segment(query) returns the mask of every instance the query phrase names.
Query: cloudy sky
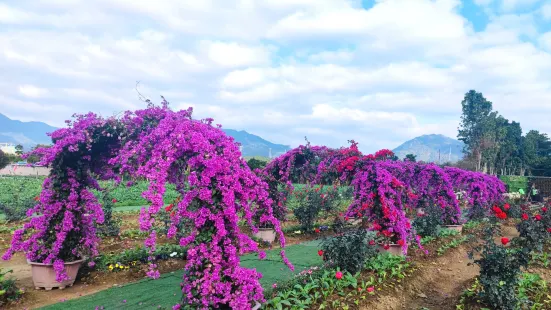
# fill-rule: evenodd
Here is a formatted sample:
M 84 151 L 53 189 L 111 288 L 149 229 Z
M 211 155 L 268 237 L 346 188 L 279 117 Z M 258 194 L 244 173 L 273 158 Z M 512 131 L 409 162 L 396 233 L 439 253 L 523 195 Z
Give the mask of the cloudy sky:
M 175 109 L 193 107 L 196 118 L 212 117 L 226 128 L 243 129 L 274 142 L 297 146 L 307 137 L 313 143 L 338 147 L 353 139 L 359 141 L 362 150 L 368 152 L 383 148 L 394 148 L 406 140 L 422 134 L 439 133 L 455 137 L 464 93 L 471 89 L 481 91 L 506 118 L 520 121 L 524 130 L 535 129 L 551 133 L 551 0 L 186 0 L 0 0 L 0 112 L 14 119 L 43 121 L 58 127 L 74 113 L 92 111 L 108 116 L 130 109 L 144 108 L 145 104 L 137 99 L 136 80 L 141 93 L 157 102 L 163 94 Z

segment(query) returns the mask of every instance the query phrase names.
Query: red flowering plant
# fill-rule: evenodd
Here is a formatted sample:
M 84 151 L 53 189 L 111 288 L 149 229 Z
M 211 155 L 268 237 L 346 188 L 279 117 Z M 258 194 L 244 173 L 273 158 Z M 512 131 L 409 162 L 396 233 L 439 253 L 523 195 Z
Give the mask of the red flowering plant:
M 295 205 L 293 209 L 293 212 L 298 221 L 301 226 L 301 231 L 310 232 L 314 229 L 314 225 L 318 219 L 320 213 L 331 214 L 336 208 L 338 201 L 338 195 L 337 188 L 332 186 L 315 186 L 307 183 L 301 190 L 296 190 L 294 194 L 295 198 L 293 200 Z
M 461 218 L 461 210 L 451 182 L 447 173 L 441 168 L 434 164 L 429 164 L 409 162 L 399 162 L 385 161 L 384 164 L 387 169 L 392 172 L 394 176 L 406 185 L 409 189 L 409 193 L 406 198 L 406 204 L 411 208 L 421 208 L 425 209 L 431 206 L 437 206 L 440 210 L 440 221 L 437 225 L 459 225 Z
M 294 191 L 293 183 L 311 183 L 316 179 L 319 163 L 333 151 L 327 147 L 313 146 L 307 143 L 289 151 L 273 160 L 261 171 L 258 172 L 263 181 L 268 184 L 269 197 L 274 201 L 274 216 L 280 221 L 285 221 L 287 213 L 287 199 Z M 261 213 L 255 215 L 255 222 L 259 224 Z
M 483 288 L 475 298 L 483 303 L 497 309 L 517 309 L 519 302 L 518 295 L 516 291 L 518 286 L 519 278 L 522 273 L 522 269 L 528 266 L 530 255 L 530 248 L 526 246 L 521 238 L 514 238 L 511 240 L 505 237 L 500 237 L 500 244 L 496 244 L 495 237 L 501 236 L 501 227 L 494 222 L 484 229 L 483 244 L 473 248 L 473 251 L 469 252 L 469 258 L 474 259 L 475 253 L 479 253 L 478 258 L 473 262 L 480 267 L 480 272 L 479 281 Z
M 384 166 L 381 161 L 371 161 L 364 164 L 361 171 L 357 173 L 355 179 L 351 182 L 355 189 L 355 194 L 354 199 L 347 212 L 348 215 L 356 215 L 360 217 L 365 217 L 374 224 L 372 229 L 377 232 L 378 236 L 384 238 L 384 244 L 401 244 L 404 252 L 407 252 L 408 242 L 415 238 L 420 247 L 420 240 L 412 230 L 411 224 L 405 213 L 405 208 L 402 202 L 404 195 L 407 195 L 404 185 L 393 176 Z
M 539 214 L 532 215 L 527 213 L 522 213 L 520 224 L 517 224 L 517 229 L 519 233 L 519 237 L 523 240 L 523 242 L 530 250 L 540 252 L 544 249 L 543 248 L 549 237 L 549 232 L 547 231 L 548 225 L 547 227 L 546 221 L 542 220 L 543 216 Z

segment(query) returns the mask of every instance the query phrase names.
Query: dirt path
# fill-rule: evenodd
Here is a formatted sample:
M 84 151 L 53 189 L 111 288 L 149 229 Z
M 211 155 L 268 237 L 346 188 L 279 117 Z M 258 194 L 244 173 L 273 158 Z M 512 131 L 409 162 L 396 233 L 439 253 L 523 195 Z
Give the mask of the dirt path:
M 371 310 L 426 309 L 436 310 L 455 309 L 455 304 L 458 297 L 469 283 L 471 279 L 478 275 L 478 266 L 468 266 L 467 247 L 463 246 L 449 252 L 443 256 L 428 262 L 417 262 L 418 269 L 414 275 L 405 279 L 401 284 L 396 285 L 394 291 L 387 291 L 361 309 L 367 310 Z
M 403 280 L 401 284 L 397 284 L 393 290 L 385 291 L 362 309 L 365 310 L 418 310 L 422 309 L 439 310 L 451 310 L 456 309 L 456 304 L 464 290 L 471 284 L 471 280 L 479 275 L 479 268 L 475 265 L 468 265 L 470 261 L 468 257 L 468 246 L 464 244 L 456 249 L 451 250 L 442 256 L 429 260 L 416 260 L 416 264 L 417 270 L 414 275 Z M 507 225 L 502 228 L 502 236 L 510 238 L 518 236 L 518 233 L 513 226 Z M 496 242 L 499 242 L 501 236 L 496 236 Z

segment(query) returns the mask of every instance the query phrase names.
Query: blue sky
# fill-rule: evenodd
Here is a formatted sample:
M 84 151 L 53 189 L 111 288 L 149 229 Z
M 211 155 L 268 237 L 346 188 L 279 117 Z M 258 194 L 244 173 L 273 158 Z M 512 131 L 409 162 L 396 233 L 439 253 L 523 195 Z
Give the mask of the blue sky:
M 58 127 L 74 113 L 93 111 L 106 116 L 146 106 L 139 99 L 134 85 L 139 81 L 139 92 L 155 101 L 163 94 L 175 109 L 193 107 L 196 118 L 212 117 L 226 128 L 243 129 L 272 141 L 295 146 L 303 142 L 306 135 L 312 143 L 339 147 L 351 139 L 359 141 L 362 151 L 371 152 L 381 148 L 394 148 L 404 141 L 422 134 L 439 133 L 455 137 L 459 120 L 463 95 L 470 89 L 481 91 L 504 117 L 521 122 L 524 130 L 534 129 L 551 133 L 551 0 L 177 0 L 4 0 L 0 0 L 0 112 L 14 119 L 43 121 Z

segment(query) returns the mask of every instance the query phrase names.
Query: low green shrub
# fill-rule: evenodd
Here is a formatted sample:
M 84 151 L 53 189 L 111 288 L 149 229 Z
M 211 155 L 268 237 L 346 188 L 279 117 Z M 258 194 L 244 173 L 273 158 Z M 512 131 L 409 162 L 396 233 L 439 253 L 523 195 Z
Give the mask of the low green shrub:
M 0 308 L 2 308 L 8 303 L 17 301 L 21 297 L 24 292 L 16 287 L 15 283 L 15 279 L 11 277 L 7 277 L 8 274 L 14 272 L 11 270 L 4 271 L 0 267 Z
M 415 230 L 420 236 L 424 237 L 431 236 L 435 237 L 438 236 L 438 232 L 442 223 L 442 211 L 440 207 L 432 205 L 424 209 L 424 214 L 417 214 L 417 216 L 413 222 L 413 226 Z
M 325 239 L 322 243 L 323 259 L 332 267 L 340 268 L 341 270 L 355 273 L 362 270 L 367 260 L 377 255 L 377 248 L 373 240 L 375 234 L 364 229 L 358 229 L 349 231 L 341 235 Z M 370 240 L 372 244 L 370 245 Z

